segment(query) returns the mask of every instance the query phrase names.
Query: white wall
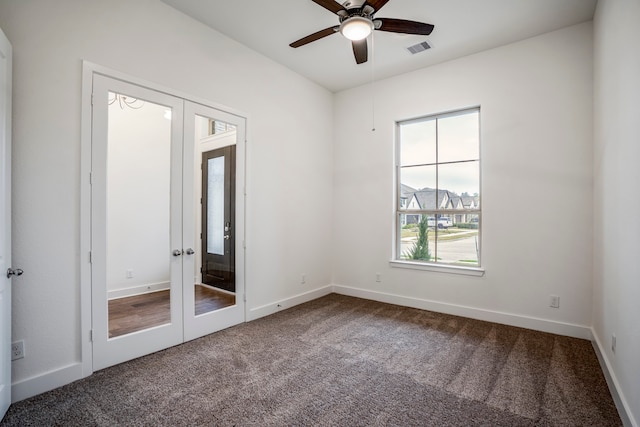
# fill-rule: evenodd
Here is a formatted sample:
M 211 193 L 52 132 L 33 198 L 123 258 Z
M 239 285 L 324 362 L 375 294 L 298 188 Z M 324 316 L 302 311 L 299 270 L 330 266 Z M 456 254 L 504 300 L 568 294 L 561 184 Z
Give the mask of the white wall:
M 594 333 L 624 400 L 633 425 L 640 423 L 640 224 L 638 216 L 640 210 L 639 186 L 640 180 L 640 107 L 640 51 L 637 46 L 640 35 L 640 3 L 636 0 L 599 0 L 594 20 L 594 187 L 594 290 L 593 323 Z M 614 333 L 617 337 L 616 353 L 611 352 L 611 338 Z
M 140 103 L 139 109 L 121 108 L 117 101 L 108 107 L 107 203 L 107 289 L 110 297 L 131 295 L 131 292 L 112 292 L 136 288 L 132 294 L 139 293 L 149 285 L 157 285 L 162 289 L 168 289 L 170 280 L 170 261 L 167 256 L 170 252 L 170 185 L 171 163 L 171 121 L 163 117 L 167 108 L 150 102 Z M 127 271 L 132 272 L 128 278 Z
M 342 291 L 449 312 L 587 337 L 591 323 L 592 263 L 592 26 L 589 22 L 383 81 L 338 93 L 335 99 L 334 204 L 333 283 L 347 287 Z M 481 105 L 482 210 L 482 265 L 487 270 L 483 278 L 389 267 L 393 242 L 393 161 L 394 121 L 412 118 L 476 105 Z M 371 131 L 371 92 L 375 94 L 375 132 Z M 560 295 L 560 309 L 549 308 L 549 294 Z M 379 271 L 382 282 L 374 281 Z
M 88 256 L 80 251 L 80 171 L 81 63 L 82 59 L 248 113 L 247 174 L 247 264 L 246 285 L 249 310 L 329 284 L 332 195 L 332 93 L 155 0 L 94 0 L 26 1 L 0 0 L 0 25 L 14 46 L 14 188 L 14 265 L 24 269 L 26 274 L 14 283 L 13 340 L 25 339 L 26 357 L 13 363 L 13 384 L 48 374 L 51 387 L 71 378 L 59 369 L 77 365 L 80 358 L 80 265 Z M 307 273 L 306 285 L 300 285 L 300 272 Z

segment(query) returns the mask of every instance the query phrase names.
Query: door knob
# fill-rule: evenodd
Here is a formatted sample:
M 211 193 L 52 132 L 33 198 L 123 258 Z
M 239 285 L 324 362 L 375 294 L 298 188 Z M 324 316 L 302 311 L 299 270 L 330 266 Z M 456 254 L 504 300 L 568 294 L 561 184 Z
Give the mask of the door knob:
M 177 249 L 173 251 L 172 254 L 175 257 L 181 256 L 183 254 L 182 250 Z
M 189 249 L 186 249 L 185 253 L 188 255 L 192 255 L 196 252 L 191 248 L 187 248 Z
M 8 268 L 7 271 L 7 278 L 9 278 L 12 276 L 20 276 L 25 272 L 21 269 L 16 269 Z
M 228 235 L 224 235 L 224 239 L 227 240 L 229 240 L 231 237 L 231 235 L 227 234 Z

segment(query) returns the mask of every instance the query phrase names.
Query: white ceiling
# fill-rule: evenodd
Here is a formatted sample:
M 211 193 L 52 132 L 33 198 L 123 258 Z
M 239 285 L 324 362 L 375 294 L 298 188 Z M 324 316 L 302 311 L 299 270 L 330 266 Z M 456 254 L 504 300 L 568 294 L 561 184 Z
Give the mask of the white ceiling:
M 435 28 L 430 36 L 403 35 L 375 30 L 373 43 L 369 37 L 369 62 L 359 65 L 355 63 L 350 42 L 337 33 L 296 49 L 289 47 L 290 43 L 316 31 L 339 24 L 337 16 L 310 0 L 162 0 L 162 1 L 250 48 L 278 62 L 334 92 L 368 83 L 372 77 L 372 64 L 375 64 L 375 79 L 382 79 L 517 41 L 593 19 L 597 0 L 390 0 L 375 16 L 379 18 L 391 18 L 406 19 L 434 24 Z M 405 48 L 427 40 L 433 48 L 412 56 Z

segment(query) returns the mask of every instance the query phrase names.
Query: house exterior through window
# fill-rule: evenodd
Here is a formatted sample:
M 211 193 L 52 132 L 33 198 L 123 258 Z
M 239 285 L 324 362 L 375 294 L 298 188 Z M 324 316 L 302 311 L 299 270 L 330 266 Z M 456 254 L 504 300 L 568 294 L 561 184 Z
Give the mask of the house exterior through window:
M 473 108 L 414 119 L 397 123 L 396 154 L 396 225 L 395 260 L 417 263 L 473 267 L 481 267 L 480 246 L 481 220 L 480 187 L 480 108 Z

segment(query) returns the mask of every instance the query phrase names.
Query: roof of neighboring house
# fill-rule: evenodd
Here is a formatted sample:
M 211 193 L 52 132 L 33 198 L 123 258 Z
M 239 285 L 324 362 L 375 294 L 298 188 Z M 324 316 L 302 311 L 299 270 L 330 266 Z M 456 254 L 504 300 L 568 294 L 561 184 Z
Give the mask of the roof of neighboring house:
M 477 196 L 461 196 L 462 201 L 464 208 L 471 208 L 473 205 L 474 209 L 479 207 L 479 197 Z
M 454 209 L 461 209 L 464 207 L 462 202 L 462 198 L 460 196 L 454 195 L 453 196 L 450 192 L 450 198 L 451 208 Z
M 429 188 L 425 188 L 414 192 L 414 196 L 416 199 L 421 209 L 430 210 L 436 209 L 436 205 L 439 208 L 448 208 L 449 198 L 449 192 L 446 190 L 437 190 L 437 205 L 436 202 L 436 190 Z
M 401 186 L 401 198 L 407 199 L 407 206 L 415 199 L 420 209 L 429 210 L 435 210 L 437 205 L 437 209 L 475 209 L 479 208 L 479 196 L 459 196 L 457 193 L 446 190 L 437 190 L 437 204 L 436 202 L 436 190 L 432 188 L 425 188 L 417 190 L 403 184 Z
M 417 190 L 407 185 L 401 183 L 400 188 L 400 196 L 403 198 L 409 198 L 413 196 L 411 195 L 417 191 Z

